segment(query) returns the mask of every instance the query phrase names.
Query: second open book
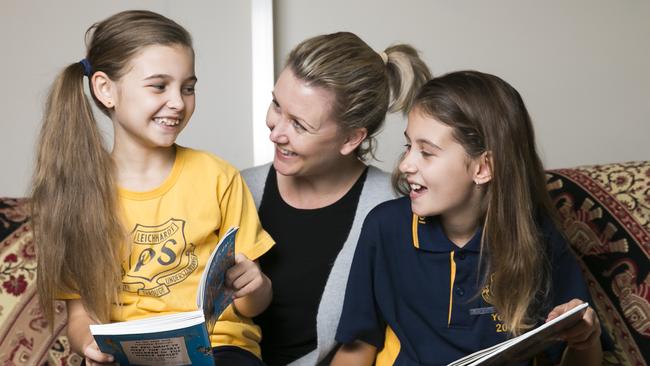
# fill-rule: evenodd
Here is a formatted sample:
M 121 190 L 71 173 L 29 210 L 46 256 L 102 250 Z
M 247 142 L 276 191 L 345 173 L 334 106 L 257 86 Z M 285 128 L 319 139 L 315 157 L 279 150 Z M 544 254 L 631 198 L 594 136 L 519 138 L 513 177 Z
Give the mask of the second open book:
M 519 336 L 476 352 L 451 363 L 447 366 L 470 366 L 479 365 L 483 366 L 494 365 L 509 365 L 530 359 L 557 341 L 556 337 L 564 331 L 572 327 L 580 321 L 589 305 L 587 302 L 575 307 L 559 316 L 532 330 Z

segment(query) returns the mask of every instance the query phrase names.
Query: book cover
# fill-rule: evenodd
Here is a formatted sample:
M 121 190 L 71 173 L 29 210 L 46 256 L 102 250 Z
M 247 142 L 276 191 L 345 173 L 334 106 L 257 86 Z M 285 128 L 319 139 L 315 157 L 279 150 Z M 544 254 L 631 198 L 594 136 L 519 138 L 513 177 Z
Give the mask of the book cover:
M 238 227 L 232 227 L 224 234 L 207 262 L 197 290 L 197 310 L 109 324 L 90 325 L 90 329 L 101 351 L 113 355 L 120 365 L 158 365 L 165 366 L 188 365 L 214 365 L 209 335 L 223 310 L 232 303 L 232 291 L 225 286 L 225 273 L 235 262 L 235 238 Z
M 472 366 L 479 365 L 483 366 L 498 365 L 510 365 L 530 359 L 557 341 L 555 337 L 562 332 L 578 323 L 589 305 L 588 303 L 584 303 L 568 311 L 556 318 L 526 333 L 493 346 L 476 352 L 451 363 L 447 366 Z

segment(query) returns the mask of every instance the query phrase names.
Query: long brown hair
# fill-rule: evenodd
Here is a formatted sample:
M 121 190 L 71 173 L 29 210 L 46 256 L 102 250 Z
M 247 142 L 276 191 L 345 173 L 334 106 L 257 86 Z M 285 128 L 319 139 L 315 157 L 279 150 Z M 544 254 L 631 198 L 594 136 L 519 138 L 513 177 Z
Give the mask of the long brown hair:
M 118 13 L 90 27 L 86 33 L 87 46 L 86 67 L 81 63 L 70 64 L 61 72 L 52 85 L 45 109 L 37 150 L 37 159 L 32 192 L 34 231 L 38 262 L 37 281 L 40 300 L 47 319 L 52 323 L 54 299 L 59 295 L 75 293 L 80 296 L 89 314 L 101 321 L 109 321 L 112 304 L 117 303 L 122 274 L 120 265 L 126 234 L 120 222 L 113 162 L 105 146 L 83 86 L 84 75 L 91 76 L 93 72 L 102 71 L 112 80 L 119 80 L 126 71 L 132 58 L 147 45 L 182 45 L 191 49 L 192 43 L 189 33 L 174 21 L 153 12 L 136 10 Z M 97 107 L 107 116 L 110 112 L 95 96 L 91 85 L 91 93 Z
M 286 64 L 293 72 L 296 77 L 309 83 L 332 91 L 335 96 L 333 112 L 334 119 L 345 129 L 366 128 L 368 133 L 364 142 L 356 151 L 358 157 L 363 160 L 369 155 L 373 157 L 374 145 L 374 136 L 379 132 L 388 111 L 395 112 L 408 110 L 420 86 L 430 78 L 430 71 L 412 46 L 404 44 L 390 46 L 380 53 L 376 52 L 355 34 L 346 31 L 313 37 L 301 42 L 290 52 Z
M 420 111 L 451 127 L 453 136 L 463 147 L 470 158 L 476 158 L 488 151 L 491 158 L 492 178 L 485 190 L 482 215 L 484 224 L 481 248 L 483 254 L 487 253 L 485 271 L 485 286 L 489 286 L 489 300 L 496 308 L 512 334 L 518 334 L 536 324 L 539 308 L 549 289 L 549 267 L 546 245 L 539 230 L 540 216 L 554 221 L 556 214 L 545 187 L 545 176 L 542 163 L 536 151 L 533 127 L 529 114 L 519 93 L 505 81 L 493 75 L 472 71 L 460 71 L 447 74 L 428 81 L 419 92 L 414 103 Z M 394 187 L 401 193 L 408 193 L 408 187 L 399 175 L 394 175 Z

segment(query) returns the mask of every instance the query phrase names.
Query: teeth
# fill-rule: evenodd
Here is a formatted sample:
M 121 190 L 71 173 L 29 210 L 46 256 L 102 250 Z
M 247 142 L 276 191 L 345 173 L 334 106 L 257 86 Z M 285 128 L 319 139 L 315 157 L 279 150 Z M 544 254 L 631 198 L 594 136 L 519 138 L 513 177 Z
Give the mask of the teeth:
M 179 124 L 180 123 L 180 119 L 166 118 L 162 117 L 164 118 L 154 118 L 154 122 L 155 122 L 158 124 L 168 126 L 175 126 Z
M 282 148 L 278 148 L 283 155 L 292 156 L 292 155 L 296 155 L 296 154 L 288 150 Z
M 416 191 L 422 188 L 422 186 L 418 184 L 412 183 L 410 185 L 411 190 Z

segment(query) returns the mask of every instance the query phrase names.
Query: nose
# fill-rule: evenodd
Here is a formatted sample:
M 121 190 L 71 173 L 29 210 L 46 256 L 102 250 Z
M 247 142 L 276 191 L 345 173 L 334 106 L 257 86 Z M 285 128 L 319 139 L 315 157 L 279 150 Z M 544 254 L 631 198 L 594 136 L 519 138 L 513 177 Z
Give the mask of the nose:
M 282 116 L 269 112 L 266 119 L 266 124 L 270 131 L 269 137 L 272 142 L 276 144 L 285 144 L 288 142 L 287 129 L 287 124 L 283 122 Z
M 185 107 L 185 101 L 184 101 L 182 93 L 179 91 L 173 91 L 169 93 L 169 97 L 167 103 L 167 107 L 174 110 L 178 111 L 182 111 Z
M 416 166 L 412 160 L 412 155 L 409 151 L 405 151 L 400 162 L 398 167 L 400 172 L 406 174 L 411 174 L 416 172 L 417 170 Z

